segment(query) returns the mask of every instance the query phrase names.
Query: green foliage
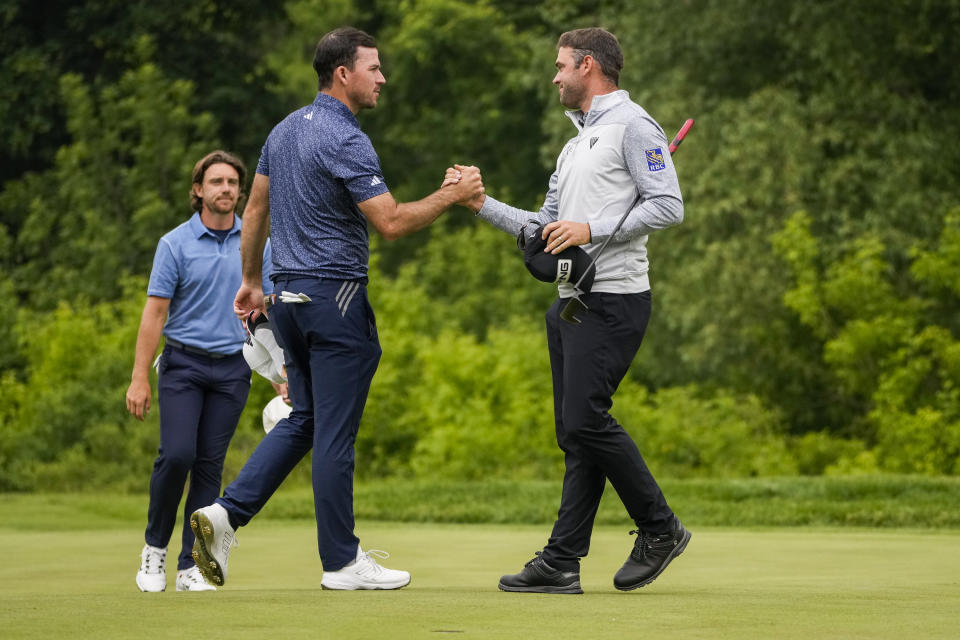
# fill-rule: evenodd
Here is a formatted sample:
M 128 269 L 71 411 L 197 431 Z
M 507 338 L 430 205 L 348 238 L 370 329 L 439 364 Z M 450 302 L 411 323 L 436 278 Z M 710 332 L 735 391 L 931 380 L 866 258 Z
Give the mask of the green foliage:
M 797 465 L 797 471 L 802 475 L 839 474 L 847 474 L 876 472 L 875 457 L 868 453 L 863 442 L 859 440 L 837 437 L 827 432 L 809 432 L 793 439 L 790 443 L 790 452 Z
M 0 473 L 0 489 L 71 489 L 100 486 L 123 486 L 137 466 L 144 444 L 143 431 L 132 427 L 125 418 L 124 397 L 140 308 L 132 300 L 111 304 L 89 305 L 80 300 L 75 304 L 61 302 L 57 309 L 45 314 L 20 315 L 18 330 L 29 365 L 27 378 L 22 383 L 8 376 L 3 380 L 4 396 L 13 400 L 2 414 L 4 438 L 3 455 L 9 462 Z
M 742 477 L 796 474 L 797 470 L 782 436 L 780 419 L 754 397 L 738 397 L 728 392 L 719 391 L 702 399 L 694 387 L 682 387 L 663 389 L 652 395 L 634 383 L 624 383 L 615 397 L 613 413 L 632 435 L 654 472 L 672 477 Z
M 117 85 L 108 87 L 95 97 L 77 75 L 67 75 L 61 80 L 61 90 L 68 107 L 68 125 L 74 141 L 58 151 L 55 167 L 44 174 L 33 174 L 7 188 L 0 197 L 0 208 L 24 222 L 17 236 L 17 263 L 13 270 L 19 295 L 36 308 L 51 308 L 61 300 L 82 296 L 89 301 L 117 298 L 119 276 L 148 273 L 158 238 L 185 218 L 189 210 L 190 173 L 196 160 L 213 148 L 211 115 L 190 113 L 188 105 L 193 88 L 188 81 L 171 82 L 152 64 L 146 63 L 124 75 Z M 153 44 L 145 40 L 142 44 L 148 51 Z
M 375 257 L 371 287 L 377 300 L 383 299 L 391 319 L 414 308 L 420 311 L 411 316 L 420 319 L 409 328 L 432 334 L 443 328 L 457 328 L 483 338 L 489 328 L 501 327 L 509 323 L 511 318 L 519 318 L 531 326 L 543 327 L 542 315 L 556 296 L 556 288 L 531 278 L 523 265 L 522 256 L 513 238 L 487 224 L 462 225 L 462 218 L 472 215 L 461 208 L 455 208 L 436 223 L 430 241 L 417 252 L 414 259 L 409 258 L 395 276 L 389 277 L 382 265 L 384 257 L 384 242 L 375 239 L 372 251 Z M 414 290 L 422 291 L 421 306 L 413 307 L 412 302 L 403 300 Z M 393 296 L 401 298 L 394 303 Z
M 61 302 L 51 313 L 21 314 L 16 329 L 23 341 L 23 351 L 28 362 L 26 379 L 19 381 L 10 373 L 1 377 L 0 430 L 0 490 L 75 490 L 85 488 L 111 487 L 123 490 L 145 491 L 159 442 L 159 423 L 154 379 L 153 405 L 144 423 L 138 422 L 126 411 L 125 396 L 129 382 L 138 325 L 145 298 L 146 281 L 140 278 L 123 281 L 123 297 L 116 303 Z M 227 472 L 234 476 L 263 434 L 260 412 L 273 393 L 269 384 L 259 377 L 254 385 L 226 466 Z
M 488 183 L 517 194 L 542 191 L 548 174 L 536 170 L 537 146 L 511 146 L 511 140 L 536 137 L 536 123 L 531 123 L 527 114 L 544 110 L 538 88 L 544 84 L 539 77 L 549 75 L 553 60 L 549 44 L 516 32 L 506 15 L 487 2 L 465 3 L 454 0 L 406 0 L 394 9 L 396 18 L 381 34 L 388 83 L 384 89 L 382 107 L 371 114 L 371 137 L 383 161 L 386 175 L 398 183 L 394 188 L 401 200 L 422 196 L 421 185 L 439 183 L 443 171 L 452 161 L 482 166 Z M 503 64 L 504 51 L 509 51 L 513 64 Z
M 248 158 L 257 153 L 270 126 L 286 112 L 275 101 L 258 99 L 274 79 L 259 60 L 286 29 L 285 15 L 274 4 L 248 0 L 223 3 L 216 0 L 175 0 L 160 3 L 147 0 L 83 0 L 51 0 L 41 3 L 24 0 L 5 0 L 0 6 L 0 28 L 5 36 L 0 41 L 0 154 L 6 160 L 0 168 L 0 182 L 21 177 L 25 171 L 43 172 L 51 166 L 59 147 L 68 143 L 73 134 L 66 128 L 64 115 L 72 105 L 55 91 L 62 75 L 77 75 L 85 85 L 101 88 L 117 83 L 130 69 L 144 63 L 139 44 L 145 36 L 158 44 L 149 59 L 165 77 L 189 81 L 196 89 L 189 99 L 195 110 L 216 113 L 215 131 L 223 146 Z
M 14 0 L 0 7 L 0 153 L 0 295 L 16 307 L 0 337 L 0 489 L 91 485 L 143 489 L 156 445 L 156 417 L 135 425 L 122 406 L 145 279 L 158 238 L 185 217 L 191 164 L 214 146 L 239 151 L 251 165 L 271 126 L 288 111 L 313 99 L 317 86 L 310 63 L 317 38 L 334 27 L 352 23 L 377 37 L 387 80 L 378 109 L 361 114 L 397 200 L 417 199 L 438 187 L 444 168 L 455 162 L 479 165 L 489 194 L 526 209 L 537 207 L 561 145 L 574 134 L 551 83 L 557 35 L 571 28 L 604 25 L 618 36 L 626 54 L 621 84 L 671 135 L 688 116 L 698 123 L 676 160 L 686 207 L 684 225 L 649 238 L 655 309 L 644 346 L 616 397 L 614 411 L 658 471 L 675 476 L 868 473 L 878 470 L 960 474 L 957 385 L 960 368 L 960 147 L 946 143 L 960 135 L 960 1 L 893 0 L 879 11 L 872 0 L 675 2 L 661 0 L 580 2 L 288 0 L 282 8 L 258 2 L 54 2 L 41 5 Z M 454 478 L 554 474 L 561 464 L 553 434 L 542 316 L 555 291 L 525 274 L 512 239 L 456 207 L 430 229 L 394 243 L 373 238 L 370 290 L 385 349 L 358 441 L 360 475 Z M 258 377 L 226 463 L 228 480 L 261 438 L 260 411 L 273 391 Z M 307 463 L 294 472 L 293 483 L 310 477 Z
M 276 41 L 265 53 L 263 62 L 271 78 L 270 89 L 290 111 L 313 100 L 318 90 L 316 73 L 311 67 L 316 45 L 323 34 L 343 25 L 353 25 L 363 30 L 370 19 L 368 13 L 350 0 L 289 0 L 284 6 L 290 33 L 285 37 Z M 264 140 L 269 131 L 261 133 Z
M 685 117 L 696 116 L 697 124 L 677 159 L 687 216 L 683 227 L 650 237 L 653 286 L 658 304 L 647 346 L 650 357 L 635 367 L 636 378 L 654 386 L 691 383 L 752 393 L 787 416 L 792 432 L 843 430 L 863 412 L 858 402 L 835 390 L 830 369 L 823 365 L 815 323 L 800 323 L 782 303 L 791 283 L 784 282 L 783 252 L 773 251 L 769 240 L 795 211 L 807 211 L 818 240 L 820 266 L 837 261 L 867 234 L 881 242 L 894 277 L 888 283 L 899 297 L 908 292 L 904 272 L 910 249 L 917 241 L 931 241 L 940 229 L 940 214 L 960 199 L 957 149 L 941 143 L 957 133 L 956 101 L 948 99 L 960 86 L 952 61 L 960 9 L 958 2 L 895 2 L 879 12 L 870 1 L 816 3 L 736 0 L 722 3 L 645 2 L 640 6 L 618 3 L 600 12 L 629 52 L 643 51 L 642 60 L 627 58 L 622 81 L 670 133 Z M 931 68 L 943 73 L 934 82 Z
M 960 379 L 960 344 L 949 327 L 937 326 L 936 302 L 926 291 L 940 289 L 952 278 L 945 276 L 955 258 L 956 214 L 947 216 L 938 246 L 928 249 L 915 248 L 910 253 L 915 259 L 909 274 L 916 282 L 907 295 L 897 293 L 893 284 L 899 275 L 889 261 L 885 247 L 877 237 L 863 236 L 852 246 L 850 254 L 822 268 L 816 266 L 819 261 L 808 216 L 798 213 L 775 240 L 797 274 L 797 288 L 785 294 L 785 303 L 801 312 L 800 316 L 823 341 L 823 360 L 846 396 L 855 402 L 858 413 L 852 423 L 862 435 L 876 444 L 876 461 L 883 470 L 932 474 L 956 474 L 960 468 L 960 404 L 957 390 Z M 807 248 L 798 252 L 790 248 L 799 246 Z
M 378 314 L 379 337 L 384 351 L 371 391 L 358 440 L 358 456 L 365 461 L 359 471 L 375 475 L 402 474 L 479 478 L 511 468 L 530 475 L 554 466 L 551 381 L 542 326 L 515 322 L 501 329 L 491 329 L 483 343 L 475 335 L 458 327 L 470 328 L 474 312 L 508 315 L 509 306 L 501 306 L 502 298 L 493 291 L 488 299 L 466 300 L 464 306 L 433 301 L 431 282 L 417 278 L 411 265 L 391 280 L 374 269 L 369 295 Z
M 414 384 L 408 386 L 405 405 L 408 410 L 395 418 L 398 425 L 416 425 L 417 439 L 408 465 L 414 476 L 480 479 L 512 472 L 529 477 L 539 477 L 557 469 L 558 454 L 553 436 L 552 399 L 546 348 L 542 332 L 515 327 L 492 332 L 484 345 L 468 334 L 444 332 L 417 350 L 418 375 Z

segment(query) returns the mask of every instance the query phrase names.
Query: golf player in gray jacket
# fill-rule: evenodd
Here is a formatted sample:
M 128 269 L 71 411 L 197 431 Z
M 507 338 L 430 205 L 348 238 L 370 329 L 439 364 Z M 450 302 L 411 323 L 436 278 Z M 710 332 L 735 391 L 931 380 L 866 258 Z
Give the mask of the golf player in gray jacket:
M 571 283 L 560 284 L 558 298 L 545 315 L 552 372 L 557 442 L 565 455 L 565 471 L 560 508 L 549 542 L 519 573 L 501 577 L 500 590 L 549 593 L 580 593 L 579 560 L 588 554 L 592 525 L 608 478 L 637 526 L 637 536 L 627 561 L 613 578 L 619 590 L 631 590 L 651 583 L 686 546 L 691 536 L 670 508 L 632 439 L 609 412 L 613 395 L 640 346 L 650 316 L 651 300 L 646 244 L 650 233 L 682 222 L 683 203 L 666 136 L 660 126 L 617 85 L 624 55 L 614 35 L 593 27 L 564 33 L 558 42 L 557 73 L 553 81 L 578 132 L 562 149 L 540 212 L 523 211 L 481 194 L 466 203 L 482 218 L 514 236 L 530 218 L 544 224 L 545 251 L 555 254 L 576 245 L 592 254 L 613 233 L 617 223 L 633 202 L 637 203 L 597 261 L 595 282 L 582 299 L 589 309 L 577 325 L 561 321 L 560 311 L 574 291 Z

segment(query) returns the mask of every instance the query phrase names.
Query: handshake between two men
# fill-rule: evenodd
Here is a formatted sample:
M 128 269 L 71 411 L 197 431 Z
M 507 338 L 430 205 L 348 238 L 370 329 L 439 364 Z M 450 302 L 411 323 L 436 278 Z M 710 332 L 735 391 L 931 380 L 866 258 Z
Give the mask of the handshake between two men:
M 455 189 L 459 191 L 456 203 L 468 208 L 475 212 L 481 208 L 486 196 L 479 167 L 471 166 L 465 166 L 456 164 L 452 167 L 447 168 L 441 189 Z
M 455 165 L 446 170 L 445 177 L 440 190 L 456 189 L 460 192 L 455 202 L 477 213 L 482 207 L 486 198 L 480 170 L 474 166 Z M 567 220 L 555 220 L 544 225 L 542 237 L 546 242 L 545 251 L 556 255 L 571 247 L 591 243 L 591 232 L 589 224 Z

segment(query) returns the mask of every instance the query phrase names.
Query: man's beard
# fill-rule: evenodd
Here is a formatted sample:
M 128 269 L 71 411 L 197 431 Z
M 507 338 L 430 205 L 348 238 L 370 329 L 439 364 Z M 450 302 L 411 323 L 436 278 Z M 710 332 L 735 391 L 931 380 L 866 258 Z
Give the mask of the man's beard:
M 378 94 L 371 92 L 357 92 L 350 96 L 354 103 L 359 107 L 363 109 L 374 109 L 377 105 Z
M 563 106 L 571 109 L 580 107 L 586 92 L 583 86 L 564 85 L 562 92 L 560 94 L 560 101 Z
M 228 205 L 226 200 L 222 201 L 217 199 L 208 204 L 207 207 L 211 212 L 225 215 L 233 212 L 236 206 L 236 200 L 230 200 Z

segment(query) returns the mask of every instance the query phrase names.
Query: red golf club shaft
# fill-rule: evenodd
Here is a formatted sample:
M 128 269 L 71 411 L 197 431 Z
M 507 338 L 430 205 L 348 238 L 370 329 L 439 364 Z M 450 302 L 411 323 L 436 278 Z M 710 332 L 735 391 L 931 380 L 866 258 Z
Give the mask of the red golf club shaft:
M 686 136 L 694 124 L 694 119 L 687 119 L 669 146 L 669 150 L 671 154 L 675 152 Z

